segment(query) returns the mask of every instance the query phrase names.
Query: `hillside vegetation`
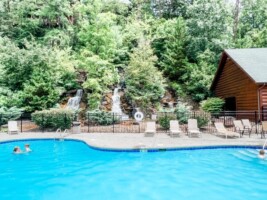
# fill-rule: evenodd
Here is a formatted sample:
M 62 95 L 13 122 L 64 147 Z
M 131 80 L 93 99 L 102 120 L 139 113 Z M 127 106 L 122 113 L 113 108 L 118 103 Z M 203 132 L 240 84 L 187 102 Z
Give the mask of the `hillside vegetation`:
M 157 104 L 167 88 L 173 91 L 178 96 L 190 96 L 194 101 L 199 102 L 212 95 L 209 90 L 210 85 L 218 64 L 222 50 L 228 48 L 267 47 L 267 0 L 243 0 L 238 4 L 232 1 L 216 0 L 135 0 L 128 2 L 119 0 L 0 0 L 0 107 L 19 107 L 28 112 L 50 108 L 60 101 L 63 93 L 73 89 L 83 88 L 87 97 L 89 111 L 98 108 L 104 93 L 111 91 L 112 87 L 120 83 L 125 84 L 126 88 L 125 92 L 127 99 L 137 106 L 145 107 Z M 77 81 L 77 73 L 81 71 L 86 73 L 86 80 L 80 85 Z

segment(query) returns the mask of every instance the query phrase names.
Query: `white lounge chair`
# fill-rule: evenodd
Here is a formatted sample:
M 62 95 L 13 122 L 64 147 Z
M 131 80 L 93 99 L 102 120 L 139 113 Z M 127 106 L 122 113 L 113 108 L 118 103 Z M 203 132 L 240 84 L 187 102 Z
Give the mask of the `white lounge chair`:
M 18 134 L 18 126 L 17 121 L 8 121 L 8 134 Z
M 267 133 L 267 121 L 263 121 L 261 122 L 262 124 L 262 129 L 261 134 L 261 138 L 265 138 L 265 134 Z
M 182 132 L 179 126 L 179 122 L 176 120 L 170 120 L 170 136 L 173 137 L 179 137 L 181 132 Z
M 156 125 L 154 121 L 152 122 L 148 122 L 146 123 L 145 136 L 148 137 L 153 137 L 156 132 Z
M 233 122 L 235 127 L 235 131 L 239 133 L 241 134 L 239 135 L 243 136 L 244 133 L 248 133 L 250 138 L 250 134 L 251 132 L 248 128 L 244 127 L 241 121 L 242 120 L 234 120 Z
M 244 128 L 248 129 L 248 130 L 250 133 L 251 134 L 254 127 L 254 129 L 255 133 L 256 131 L 255 130 L 256 126 L 251 124 L 252 123 L 248 120 L 250 119 L 241 119 L 242 123 L 244 127 Z
M 214 124 L 217 131 L 216 135 L 219 136 L 225 136 L 226 140 L 229 137 L 239 137 L 240 139 L 241 134 L 235 133 L 237 132 L 229 131 L 225 128 L 225 127 L 222 122 L 215 122 Z
M 188 136 L 191 137 L 194 135 L 198 137 L 201 137 L 201 133 L 202 134 L 199 130 L 198 126 L 197 121 L 196 119 L 188 119 Z

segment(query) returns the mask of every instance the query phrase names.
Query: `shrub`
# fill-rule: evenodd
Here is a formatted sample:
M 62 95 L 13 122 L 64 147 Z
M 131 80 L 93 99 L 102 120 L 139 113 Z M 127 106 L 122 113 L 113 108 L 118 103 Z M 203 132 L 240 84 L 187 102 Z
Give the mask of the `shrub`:
M 113 113 L 104 111 L 96 110 L 92 111 L 87 112 L 87 118 L 90 122 L 95 123 L 102 125 L 110 125 L 119 121 L 119 117 L 115 115 L 114 116 L 114 120 L 113 117 Z
M 186 104 L 178 104 L 175 110 L 176 116 L 180 123 L 183 124 L 187 123 L 188 117 L 190 113 L 190 107 L 185 105 Z
M 6 124 L 9 120 L 14 120 L 18 119 L 21 115 L 22 113 L 22 109 L 21 109 L 14 107 L 8 108 L 4 107 L 0 107 L 0 125 Z
M 208 124 L 209 120 L 209 117 L 203 116 L 197 116 L 196 118 L 198 123 L 198 127 L 200 128 Z
M 44 128 L 50 128 L 54 130 L 58 129 L 59 128 L 63 130 L 64 129 L 69 129 L 73 120 L 74 115 L 73 111 L 66 109 L 51 109 L 49 110 L 37 111 L 32 114 L 32 119 L 39 127 Z
M 216 113 L 220 113 L 218 112 L 222 111 L 223 106 L 225 102 L 223 99 L 216 97 L 212 98 L 208 98 L 207 100 L 201 102 L 201 107 L 204 111 L 216 114 Z
M 165 129 L 169 129 L 170 127 L 170 120 L 174 120 L 176 118 L 174 116 L 170 116 L 166 115 L 167 116 L 162 116 L 158 118 L 159 123 L 161 127 Z

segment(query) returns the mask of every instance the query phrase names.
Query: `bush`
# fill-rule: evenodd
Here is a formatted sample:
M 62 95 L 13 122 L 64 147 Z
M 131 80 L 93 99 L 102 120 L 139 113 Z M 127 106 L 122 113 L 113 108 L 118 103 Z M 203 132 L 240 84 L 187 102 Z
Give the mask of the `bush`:
M 218 112 L 222 111 L 223 106 L 225 102 L 223 99 L 216 97 L 212 98 L 208 98 L 207 100 L 201 102 L 201 107 L 204 111 L 216 114 L 216 113 L 220 113 Z
M 165 129 L 169 129 L 170 127 L 170 120 L 175 120 L 175 117 L 173 116 L 166 116 L 168 115 L 160 117 L 159 116 L 158 120 L 161 127 Z
M 198 127 L 200 128 L 207 125 L 209 121 L 209 117 L 203 116 L 197 116 L 196 118 L 198 123 Z
M 96 110 L 92 111 L 87 112 L 87 119 L 91 122 L 101 125 L 110 125 L 119 121 L 119 117 L 115 115 L 114 116 L 114 120 L 113 117 L 113 113 L 104 111 Z
M 8 108 L 4 107 L 0 107 L 0 125 L 7 124 L 8 121 L 10 120 L 14 120 L 18 119 L 21 115 L 22 113 L 22 109 L 21 109 L 14 107 Z
M 37 111 L 32 114 L 32 120 L 41 128 L 50 128 L 54 130 L 58 129 L 59 128 L 63 130 L 65 129 L 69 129 L 71 128 L 71 124 L 73 120 L 74 115 L 73 111 L 66 109 L 51 109 L 49 110 Z
M 176 116 L 180 123 L 183 124 L 187 123 L 188 117 L 190 113 L 190 108 L 184 104 L 178 104 L 175 110 Z

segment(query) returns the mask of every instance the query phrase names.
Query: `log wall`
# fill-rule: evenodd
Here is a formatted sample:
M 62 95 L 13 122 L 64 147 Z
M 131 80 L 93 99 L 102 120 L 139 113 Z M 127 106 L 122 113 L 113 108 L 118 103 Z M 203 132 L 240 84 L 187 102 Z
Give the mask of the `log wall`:
M 258 110 L 258 89 L 260 86 L 258 85 L 238 66 L 229 58 L 228 58 L 220 74 L 216 74 L 219 76 L 217 80 L 217 84 L 215 86 L 214 91 L 216 96 L 223 98 L 236 97 L 236 110 L 238 111 L 245 110 L 254 111 Z M 267 89 L 265 89 L 261 96 L 263 97 L 262 101 L 267 103 Z

